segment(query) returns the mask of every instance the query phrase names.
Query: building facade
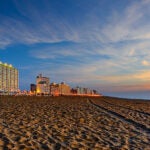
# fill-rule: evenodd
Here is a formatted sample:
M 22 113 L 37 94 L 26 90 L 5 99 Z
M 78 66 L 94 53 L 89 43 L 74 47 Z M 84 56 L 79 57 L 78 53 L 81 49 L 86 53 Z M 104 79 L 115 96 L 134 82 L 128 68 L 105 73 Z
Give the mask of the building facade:
M 30 84 L 30 90 L 32 94 L 36 94 L 36 85 L 34 84 Z
M 12 94 L 18 91 L 19 87 L 19 74 L 18 70 L 11 65 L 9 65 L 6 63 L 4 63 L 0 62 L 0 93 L 4 94 L 8 93 L 7 94 L 13 93 Z
M 53 96 L 59 96 L 60 95 L 59 90 L 59 84 L 53 83 L 51 83 L 50 86 L 50 94 Z
M 51 95 L 55 96 L 62 95 L 70 95 L 71 94 L 71 90 L 70 86 L 66 84 L 63 82 L 59 84 L 53 83 L 50 85 L 50 91 Z
M 80 87 L 76 87 L 75 89 L 71 89 L 71 93 L 73 94 L 82 95 L 99 95 L 96 90 L 92 90 L 88 88 Z
M 36 93 L 40 95 L 46 95 L 50 94 L 50 79 L 47 77 L 43 77 L 42 74 L 39 74 L 39 76 L 37 76 L 36 81 Z
M 69 95 L 71 90 L 70 86 L 66 84 L 63 82 L 60 84 L 60 91 L 61 95 Z

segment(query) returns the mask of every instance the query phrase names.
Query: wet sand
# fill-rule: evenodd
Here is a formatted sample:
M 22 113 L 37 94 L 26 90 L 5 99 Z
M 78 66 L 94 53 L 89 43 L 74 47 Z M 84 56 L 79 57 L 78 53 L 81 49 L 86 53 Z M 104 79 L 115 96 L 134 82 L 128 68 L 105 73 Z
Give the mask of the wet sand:
M 150 101 L 135 101 L 123 100 L 112 98 L 105 97 L 97 98 L 75 97 L 21 97 L 0 97 L 0 150 L 4 149 L 17 150 L 33 150 L 31 149 L 40 150 L 68 150 L 66 149 L 75 150 L 108 150 L 110 149 L 115 150 L 142 149 L 148 150 L 150 146 L 150 116 L 149 112 L 150 108 Z

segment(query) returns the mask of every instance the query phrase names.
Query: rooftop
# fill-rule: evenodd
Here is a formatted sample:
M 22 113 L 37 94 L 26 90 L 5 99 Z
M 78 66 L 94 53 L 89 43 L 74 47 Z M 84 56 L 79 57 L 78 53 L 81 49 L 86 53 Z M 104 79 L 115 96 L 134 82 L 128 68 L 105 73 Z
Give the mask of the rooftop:
M 2 65 L 8 67 L 15 68 L 11 65 L 13 64 L 2 63 L 0 60 L 0 65 Z

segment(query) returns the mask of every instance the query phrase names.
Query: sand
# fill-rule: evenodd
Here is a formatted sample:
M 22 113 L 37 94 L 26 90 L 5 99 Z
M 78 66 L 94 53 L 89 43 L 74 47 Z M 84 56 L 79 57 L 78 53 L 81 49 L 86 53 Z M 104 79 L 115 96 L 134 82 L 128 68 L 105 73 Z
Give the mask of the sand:
M 120 114 L 126 118 L 133 120 L 134 120 L 138 123 L 142 125 L 143 125 L 143 127 L 150 129 L 150 101 L 146 101 L 132 100 L 121 100 L 113 98 L 105 97 L 104 97 L 100 99 L 101 100 L 96 99 L 93 101 L 97 104 L 107 109 L 117 113 Z
M 19 149 L 28 150 L 68 150 L 107 150 L 111 149 L 113 150 L 142 149 L 148 150 L 150 146 L 150 118 L 149 111 L 150 105 L 150 101 L 131 101 L 105 97 L 98 98 L 74 97 L 21 97 L 0 97 L 0 149 L 21 150 Z

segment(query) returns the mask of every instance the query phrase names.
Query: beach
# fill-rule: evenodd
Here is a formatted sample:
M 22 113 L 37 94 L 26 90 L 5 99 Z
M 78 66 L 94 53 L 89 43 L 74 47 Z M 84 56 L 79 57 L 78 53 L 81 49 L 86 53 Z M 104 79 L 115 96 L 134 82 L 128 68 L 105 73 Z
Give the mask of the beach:
M 11 150 L 59 150 L 128 150 L 137 149 L 148 150 L 150 146 L 150 101 L 134 100 L 129 100 L 116 98 L 106 97 L 92 97 L 62 96 L 58 97 L 40 96 L 0 96 L 0 150 L 6 149 Z

